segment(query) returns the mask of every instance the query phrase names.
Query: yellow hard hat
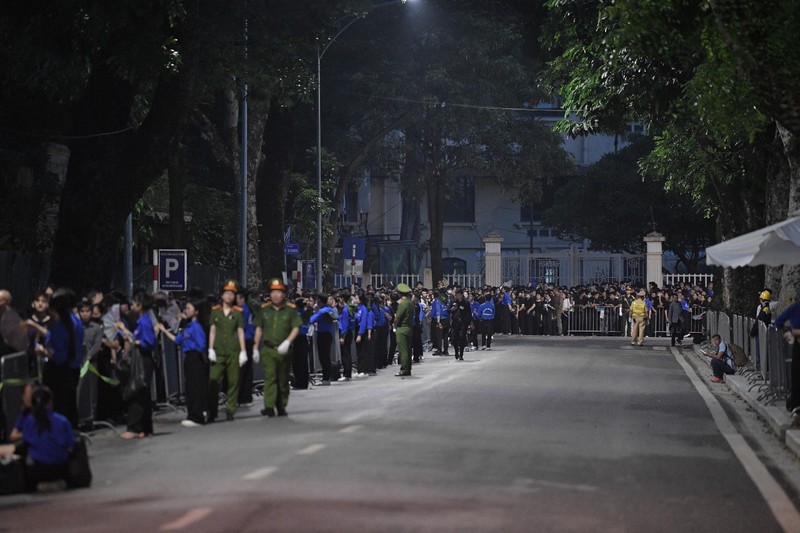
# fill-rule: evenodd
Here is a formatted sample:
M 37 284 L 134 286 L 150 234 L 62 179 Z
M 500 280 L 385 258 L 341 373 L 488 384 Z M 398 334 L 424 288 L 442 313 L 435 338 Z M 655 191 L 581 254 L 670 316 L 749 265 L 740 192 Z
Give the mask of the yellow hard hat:
M 760 293 L 759 298 L 763 300 L 770 301 L 771 299 L 771 293 L 769 290 L 765 290 Z

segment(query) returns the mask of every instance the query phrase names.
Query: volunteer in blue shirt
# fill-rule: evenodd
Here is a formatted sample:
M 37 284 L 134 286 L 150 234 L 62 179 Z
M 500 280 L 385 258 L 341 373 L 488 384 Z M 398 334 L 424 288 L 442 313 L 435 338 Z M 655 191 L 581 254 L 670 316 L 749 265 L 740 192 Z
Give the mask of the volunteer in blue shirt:
M 139 316 L 136 323 L 137 327 L 132 333 L 128 332 L 123 323 L 118 323 L 118 327 L 123 330 L 128 342 L 134 343 L 139 350 L 143 366 L 144 386 L 134 392 L 128 400 L 127 425 L 127 431 L 120 436 L 126 440 L 145 437 L 153 435 L 152 406 L 150 384 L 152 380 L 154 369 L 154 353 L 157 343 L 155 324 L 152 312 L 153 298 L 143 291 L 139 291 L 134 294 L 131 304 L 131 311 Z
M 449 356 L 449 343 L 450 313 L 448 307 L 448 294 L 446 290 L 442 288 L 438 298 L 432 303 L 432 333 L 434 350 L 431 355 L 440 355 Z
M 47 358 L 43 367 L 42 382 L 52 390 L 54 411 L 62 414 L 74 425 L 78 425 L 77 398 L 77 389 L 80 371 L 84 358 L 84 330 L 81 320 L 72 311 L 77 299 L 72 291 L 65 289 L 59 289 L 53 295 L 49 303 L 49 311 L 51 318 L 49 329 L 45 328 L 30 319 L 27 324 L 38 331 L 44 340 L 44 346 L 38 346 L 36 350 Z
M 412 303 L 415 307 L 415 313 L 413 313 L 412 336 L 412 346 L 411 350 L 413 363 L 419 363 L 423 361 L 423 336 L 425 316 L 425 306 L 424 299 L 427 298 L 427 291 L 423 290 L 419 293 L 414 292 L 411 297 Z M 433 329 L 431 326 L 431 337 L 433 337 Z
M 470 304 L 472 319 L 474 326 L 470 333 L 470 341 L 475 351 L 479 348 L 478 341 L 478 332 L 482 330 L 482 325 L 480 317 L 480 306 L 479 297 L 474 293 L 470 295 Z
M 491 342 L 493 334 L 493 330 L 495 314 L 495 307 L 493 298 L 491 294 L 488 294 L 480 299 L 479 313 L 482 323 L 482 334 L 481 336 L 482 350 L 491 350 Z
M 775 320 L 775 324 L 776 328 L 782 328 L 787 321 L 790 323 L 795 342 L 792 347 L 792 356 L 790 376 L 790 394 L 787 399 L 786 404 L 787 409 L 792 412 L 795 417 L 800 416 L 800 303 L 795 303 L 782 312 Z
M 320 294 L 318 297 L 318 302 L 316 310 L 310 318 L 310 324 L 316 324 L 316 339 L 318 356 L 322 369 L 322 380 L 321 385 L 326 386 L 330 386 L 331 370 L 331 360 L 330 356 L 333 339 L 334 328 L 336 327 L 335 322 L 339 318 L 336 312 L 329 304 L 327 294 Z
M 239 381 L 238 404 L 241 406 L 250 406 L 253 402 L 253 343 L 255 332 L 254 315 L 247 301 L 249 294 L 248 289 L 240 289 L 236 296 L 237 304 L 242 310 L 244 321 L 245 350 L 247 355 L 247 360 L 243 366 L 239 368 Z
M 19 417 L 11 434 L 11 441 L 22 440 L 23 444 L 16 447 L 12 445 L 0 447 L 0 456 L 18 452 L 27 454 L 28 459 L 25 463 L 25 482 L 27 491 L 36 491 L 40 483 L 58 482 L 60 488 L 66 487 L 68 472 L 67 463 L 71 452 L 76 443 L 72 427 L 67 418 L 53 410 L 53 394 L 47 385 L 33 386 L 30 395 L 30 407 Z
M 162 332 L 177 345 L 182 349 L 184 356 L 184 370 L 187 416 L 181 423 L 184 427 L 196 427 L 205 424 L 204 412 L 208 402 L 207 395 L 209 376 L 209 368 L 207 356 L 207 338 L 204 326 L 200 319 L 199 309 L 202 309 L 202 302 L 195 300 L 191 300 L 186 303 L 184 313 L 186 319 L 190 321 L 186 327 L 176 335 L 171 332 L 161 324 L 157 325 L 158 330 Z
M 354 319 L 355 320 L 354 329 L 355 340 L 356 340 L 358 377 L 367 377 L 368 365 L 367 361 L 369 349 L 369 340 L 370 333 L 368 325 L 370 313 L 362 299 L 367 297 L 358 294 L 353 296 L 353 300 L 357 307 Z
M 348 293 L 340 293 L 337 299 L 337 307 L 339 315 L 339 338 L 342 362 L 343 374 L 337 381 L 350 381 L 352 377 L 352 355 L 351 351 L 353 335 L 352 336 L 353 326 L 353 321 L 348 304 L 350 297 Z

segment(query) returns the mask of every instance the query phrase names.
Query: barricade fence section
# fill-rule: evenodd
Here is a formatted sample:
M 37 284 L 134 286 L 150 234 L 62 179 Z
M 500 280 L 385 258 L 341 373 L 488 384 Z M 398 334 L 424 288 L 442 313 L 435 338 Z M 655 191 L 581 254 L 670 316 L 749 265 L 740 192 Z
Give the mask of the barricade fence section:
M 625 326 L 630 319 L 623 311 L 621 305 L 605 305 L 601 306 L 579 306 L 568 313 L 568 333 L 574 335 L 622 335 L 627 331 Z M 707 310 L 702 306 L 693 306 L 685 315 L 685 320 L 680 324 L 681 336 L 692 334 L 701 334 L 705 332 L 705 318 Z M 671 334 L 669 322 L 664 308 L 655 308 L 648 311 L 648 324 L 646 330 L 646 335 L 652 337 L 665 337 Z
M 724 342 L 731 343 L 741 348 L 748 357 L 748 364 L 737 367 L 737 372 L 747 378 L 751 385 L 751 389 L 757 389 L 760 394 L 759 399 L 771 405 L 780 400 L 784 400 L 790 394 L 790 371 L 792 352 L 792 344 L 785 339 L 782 332 L 753 318 L 740 315 L 729 315 L 723 312 L 708 310 L 705 315 L 705 323 L 708 337 L 718 334 Z M 751 336 L 755 329 L 759 334 Z

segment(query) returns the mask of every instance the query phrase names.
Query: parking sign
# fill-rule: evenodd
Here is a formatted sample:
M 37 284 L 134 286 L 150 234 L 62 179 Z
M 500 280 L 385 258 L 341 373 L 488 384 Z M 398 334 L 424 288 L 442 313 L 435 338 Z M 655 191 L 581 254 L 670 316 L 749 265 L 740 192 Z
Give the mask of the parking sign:
M 157 250 L 156 261 L 157 282 L 156 284 L 157 290 L 174 291 L 183 292 L 187 290 L 187 252 L 185 249 L 181 250 L 176 250 Z

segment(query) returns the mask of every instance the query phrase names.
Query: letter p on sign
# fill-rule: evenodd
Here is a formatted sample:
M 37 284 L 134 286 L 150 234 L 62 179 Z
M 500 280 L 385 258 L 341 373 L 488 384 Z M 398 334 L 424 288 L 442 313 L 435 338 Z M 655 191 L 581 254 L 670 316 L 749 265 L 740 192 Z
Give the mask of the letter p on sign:
M 166 277 L 171 278 L 171 273 L 177 272 L 180 267 L 180 264 L 178 260 L 174 258 L 167 258 L 165 268 Z

